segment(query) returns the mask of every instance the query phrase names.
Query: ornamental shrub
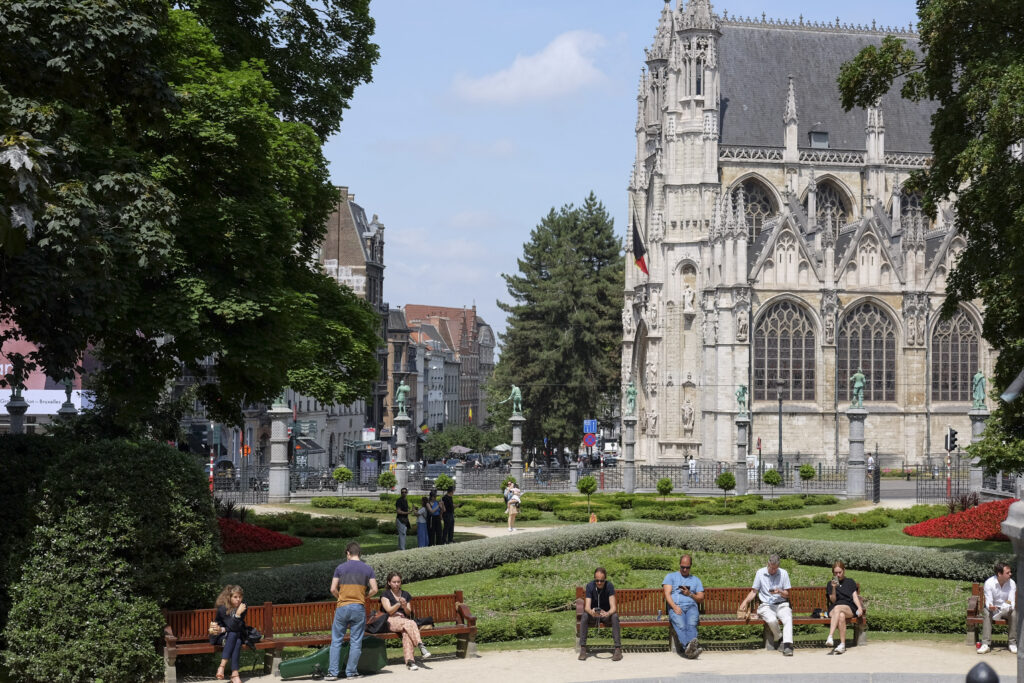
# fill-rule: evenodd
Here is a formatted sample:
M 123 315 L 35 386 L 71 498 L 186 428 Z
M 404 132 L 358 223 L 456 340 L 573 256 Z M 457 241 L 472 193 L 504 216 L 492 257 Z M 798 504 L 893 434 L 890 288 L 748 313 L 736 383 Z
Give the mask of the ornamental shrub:
M 663 498 L 669 495 L 673 489 L 673 483 L 670 477 L 663 477 L 658 480 L 656 484 L 656 488 L 658 492 Z
M 812 524 L 828 524 L 831 520 L 831 516 L 827 513 L 817 513 L 811 518 Z
M 775 469 L 768 469 L 763 473 L 762 479 L 765 484 L 771 487 L 773 495 L 775 487 L 782 485 L 783 479 L 780 473 Z
M 667 505 L 660 507 L 643 507 L 635 509 L 633 516 L 637 518 L 646 519 L 670 521 L 684 521 L 698 516 L 692 509 L 674 505 Z M 735 510 L 730 510 L 731 514 Z
M 377 485 L 386 490 L 392 490 L 397 484 L 397 478 L 394 473 L 387 470 L 384 470 L 378 476 L 377 481 Z M 381 503 L 385 501 L 377 501 Z M 390 503 L 387 504 L 391 507 Z
M 746 522 L 747 529 L 754 530 L 779 530 L 807 528 L 812 525 L 812 520 L 808 518 L 781 518 L 777 519 L 754 519 Z
M 830 525 L 833 529 L 850 530 L 878 529 L 888 527 L 891 519 L 881 509 L 876 509 L 868 512 L 855 514 L 842 512 L 833 515 L 830 521 Z
M 477 642 L 507 642 L 550 635 L 552 630 L 552 618 L 546 615 L 532 614 L 521 614 L 508 617 L 501 617 L 492 619 L 484 618 L 480 619 L 477 624 Z M 424 636 L 429 635 L 430 631 L 423 631 Z
M 946 506 L 939 504 L 925 505 L 927 504 L 919 504 L 906 508 L 900 508 L 896 509 L 884 508 L 887 515 L 895 521 L 907 524 L 915 524 L 947 514 Z
M 806 463 L 801 465 L 798 471 L 801 479 L 805 484 L 811 480 L 816 476 L 816 471 L 813 465 Z
M 802 509 L 804 506 L 804 501 L 798 497 L 794 496 L 783 496 L 777 499 L 756 501 L 757 510 L 789 510 Z
M 735 475 L 731 472 L 726 471 L 721 473 L 715 480 L 715 486 L 718 488 L 723 490 L 723 502 L 725 503 L 728 491 L 733 490 L 736 485 Z
M 563 521 L 574 522 L 589 522 L 591 512 L 596 514 L 599 522 L 612 521 L 616 521 L 620 520 L 622 516 L 620 508 L 609 505 L 592 505 L 589 510 L 578 506 L 565 506 L 556 508 L 554 512 L 556 518 Z
M 959 512 L 932 519 L 903 528 L 904 533 L 912 536 L 985 540 L 1008 540 L 1001 530 L 1001 523 L 1006 520 L 1009 506 L 1018 499 L 1005 499 L 987 503 Z
M 590 505 L 591 495 L 595 493 L 598 487 L 596 479 L 592 476 L 588 476 L 581 477 L 577 483 L 577 488 L 580 493 L 587 496 L 588 510 L 590 509 Z
M 454 479 L 447 474 L 441 474 L 436 479 L 433 487 L 439 491 L 445 492 L 449 490 L 454 489 L 456 484 Z
M 838 503 L 838 499 L 836 496 L 828 494 L 803 494 L 799 497 L 803 500 L 805 506 L 834 505 Z
M 216 546 L 217 528 L 206 477 L 194 457 L 157 442 L 99 441 L 82 444 L 63 453 L 45 474 L 38 510 L 38 523 L 31 535 L 31 546 L 17 582 L 11 588 L 12 605 L 5 633 L 7 644 L 3 663 L 20 680 L 104 681 L 110 683 L 153 679 L 161 672 L 161 658 L 153 646 L 164 626 L 160 608 L 178 609 L 213 604 L 220 572 L 220 558 Z
M 505 508 L 498 509 L 488 508 L 478 508 L 474 516 L 480 521 L 484 522 L 497 523 L 506 521 L 507 517 L 505 513 Z M 540 511 L 526 508 L 521 508 L 516 518 L 516 522 L 527 521 L 534 521 L 540 519 L 542 515 Z

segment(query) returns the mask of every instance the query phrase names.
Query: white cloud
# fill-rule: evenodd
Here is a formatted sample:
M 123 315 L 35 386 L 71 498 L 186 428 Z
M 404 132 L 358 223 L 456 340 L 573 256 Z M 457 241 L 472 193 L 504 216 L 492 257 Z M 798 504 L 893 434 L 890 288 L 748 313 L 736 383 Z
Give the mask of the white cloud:
M 518 55 L 511 66 L 491 74 L 475 78 L 459 74 L 455 79 L 452 90 L 462 99 L 473 102 L 492 104 L 511 104 L 531 100 L 558 97 L 600 82 L 606 77 L 594 64 L 591 56 L 607 43 L 604 37 L 590 31 L 576 30 L 559 35 L 541 51 L 533 55 Z

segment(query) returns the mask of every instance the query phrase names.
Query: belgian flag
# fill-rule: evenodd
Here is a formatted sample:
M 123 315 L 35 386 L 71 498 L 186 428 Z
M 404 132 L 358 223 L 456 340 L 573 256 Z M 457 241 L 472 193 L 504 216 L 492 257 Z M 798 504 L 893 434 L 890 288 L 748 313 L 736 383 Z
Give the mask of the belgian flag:
M 641 238 L 636 221 L 634 221 L 633 228 L 632 239 L 633 253 L 636 264 L 645 275 L 650 275 L 645 261 L 646 249 Z

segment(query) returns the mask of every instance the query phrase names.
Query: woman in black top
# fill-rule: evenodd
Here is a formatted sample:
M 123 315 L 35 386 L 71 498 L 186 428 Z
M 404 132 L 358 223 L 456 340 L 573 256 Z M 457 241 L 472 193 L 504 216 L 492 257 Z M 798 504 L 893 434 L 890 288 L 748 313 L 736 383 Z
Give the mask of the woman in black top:
M 241 649 L 246 635 L 246 627 L 244 616 L 247 607 L 243 600 L 243 589 L 237 585 L 226 585 L 215 602 L 216 612 L 215 622 L 219 627 L 219 633 L 210 632 L 210 644 L 223 645 L 223 655 L 216 675 L 216 679 L 224 679 L 224 670 L 230 659 L 232 683 L 241 683 L 239 671 L 239 661 Z
M 847 620 L 864 615 L 863 605 L 859 595 L 859 586 L 854 580 L 845 576 L 845 564 L 841 561 L 836 561 L 833 566 L 833 579 L 826 585 L 829 607 L 828 613 L 832 619 L 826 645 L 830 647 L 834 645 L 833 634 L 838 627 L 840 639 L 840 644 L 834 648 L 834 654 L 841 654 L 845 652 L 846 624 Z
M 422 641 L 418 626 L 413 619 L 412 596 L 402 589 L 402 576 L 396 572 L 391 572 L 387 578 L 387 588 L 381 595 L 381 607 L 388 615 L 388 626 L 390 631 L 394 633 L 401 633 L 404 658 L 409 670 L 418 670 L 414 658 L 414 648 L 419 646 L 423 660 L 431 656 Z

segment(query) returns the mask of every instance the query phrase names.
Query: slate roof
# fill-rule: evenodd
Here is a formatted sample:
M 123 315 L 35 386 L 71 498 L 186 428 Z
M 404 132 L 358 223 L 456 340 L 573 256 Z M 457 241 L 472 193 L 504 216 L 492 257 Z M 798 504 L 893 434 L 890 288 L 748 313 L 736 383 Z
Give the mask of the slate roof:
M 842 63 L 851 59 L 865 46 L 881 44 L 883 34 L 808 27 L 738 23 L 723 20 L 719 45 L 719 62 L 721 77 L 721 104 L 720 143 L 726 145 L 782 147 L 784 143 L 783 118 L 789 75 L 793 75 L 798 117 L 798 147 L 809 148 L 809 132 L 813 130 L 829 132 L 829 149 L 848 150 L 865 150 L 866 110 L 856 108 L 847 114 L 840 105 L 836 80 Z M 914 103 L 899 97 L 898 85 L 882 99 L 886 151 L 929 153 L 930 117 L 937 107 L 932 102 Z M 917 40 L 901 35 L 910 47 L 916 48 Z

